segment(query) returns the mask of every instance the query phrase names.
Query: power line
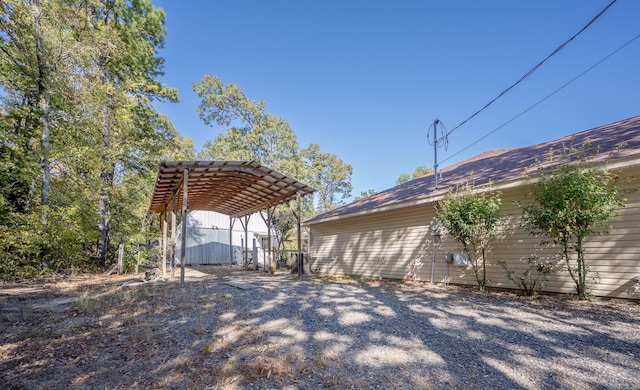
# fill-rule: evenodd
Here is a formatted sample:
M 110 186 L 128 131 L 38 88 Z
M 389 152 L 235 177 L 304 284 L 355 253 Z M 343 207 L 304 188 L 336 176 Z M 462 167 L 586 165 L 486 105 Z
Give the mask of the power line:
M 593 69 L 630 44 L 639 38 L 640 38 L 640 33 L 630 40 L 610 53 L 606 56 L 558 88 L 526 109 L 495 129 L 486 134 L 482 137 L 450 156 L 440 162 L 442 163 L 451 159 L 457 155 L 470 148 L 512 122 L 540 104 L 578 79 Z M 448 133 L 451 134 L 453 130 Z
M 449 131 L 449 136 L 456 130 L 483 111 L 517 85 L 530 76 L 536 71 L 550 58 L 556 54 L 583 32 L 608 10 L 617 0 L 613 0 L 595 16 L 581 29 L 571 37 L 554 50 L 545 58 L 541 61 L 514 83 L 503 91 L 496 97 L 490 101 L 480 109 Z

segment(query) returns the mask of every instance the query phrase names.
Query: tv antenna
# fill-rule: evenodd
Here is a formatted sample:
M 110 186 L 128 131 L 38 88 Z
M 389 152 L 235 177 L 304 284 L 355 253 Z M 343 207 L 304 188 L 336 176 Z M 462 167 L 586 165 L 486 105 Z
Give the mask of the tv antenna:
M 428 144 L 434 146 L 434 180 L 435 186 L 434 191 L 438 191 L 438 165 L 437 150 L 439 146 L 444 145 L 445 151 L 448 149 L 448 133 L 443 123 L 436 118 L 429 128 L 427 136 Z M 439 138 L 437 130 L 439 124 L 442 130 Z M 433 141 L 431 141 L 431 129 L 433 129 Z M 442 176 L 439 177 L 442 179 Z

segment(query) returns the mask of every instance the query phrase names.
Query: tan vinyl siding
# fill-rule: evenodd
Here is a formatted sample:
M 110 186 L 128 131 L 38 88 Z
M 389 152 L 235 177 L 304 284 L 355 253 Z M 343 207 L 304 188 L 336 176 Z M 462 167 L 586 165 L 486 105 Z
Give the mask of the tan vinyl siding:
M 425 234 L 425 228 L 433 217 L 433 212 L 429 213 L 426 207 L 414 209 L 403 209 L 315 225 L 311 226 L 311 246 L 312 268 L 331 273 L 344 274 L 354 274 L 375 277 L 403 279 L 407 273 L 412 259 L 424 257 L 424 247 L 431 247 L 430 237 Z
M 386 279 L 404 279 L 408 274 L 412 261 L 417 260 L 423 262 L 418 274 L 421 281 L 429 281 L 431 276 L 431 264 L 433 257 L 430 224 L 435 217 L 433 204 L 421 205 L 349 218 L 345 216 L 337 220 L 312 224 L 310 250 L 313 269 L 335 274 L 353 274 Z M 586 243 L 586 260 L 590 270 L 589 277 L 599 276 L 599 283 L 592 286 L 592 292 L 597 296 L 640 299 L 640 294 L 631 278 L 640 275 L 640 193 L 635 192 L 627 196 L 627 205 L 619 210 L 620 217 L 612 223 L 609 235 L 593 236 Z M 502 191 L 502 214 L 508 216 L 508 227 L 498 236 L 487 254 L 487 277 L 490 281 L 490 287 L 515 288 L 498 262 L 505 261 L 509 269 L 521 273 L 526 267 L 528 257 L 534 256 L 541 261 L 558 261 L 558 248 L 544 248 L 539 245 L 544 237 L 535 237 L 517 226 L 521 215 L 521 209 L 515 204 L 516 200 L 526 202 L 526 195 L 531 187 L 523 186 Z M 448 274 L 450 283 L 472 285 L 476 284 L 470 265 L 467 269 L 445 263 L 445 253 L 461 252 L 461 246 L 444 233 L 441 242 L 436 243 L 434 281 L 438 283 L 446 282 Z M 566 271 L 557 271 L 548 277 L 545 291 L 563 293 L 573 293 L 576 287 Z M 640 173 L 638 167 L 625 174 L 637 177 Z M 558 269 L 564 266 L 564 262 L 558 262 Z M 637 187 L 638 183 L 631 182 L 631 187 Z

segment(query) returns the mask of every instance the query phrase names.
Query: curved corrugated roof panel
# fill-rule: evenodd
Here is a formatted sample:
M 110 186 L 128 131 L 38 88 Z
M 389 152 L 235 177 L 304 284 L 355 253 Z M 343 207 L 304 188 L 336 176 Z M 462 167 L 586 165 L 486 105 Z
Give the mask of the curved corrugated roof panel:
M 172 209 L 172 199 L 175 195 L 178 210 L 182 208 L 185 171 L 187 179 L 188 209 L 214 211 L 237 218 L 296 199 L 297 194 L 304 196 L 316 191 L 310 187 L 256 162 L 250 161 L 164 161 L 160 165 L 149 210 L 158 213 Z

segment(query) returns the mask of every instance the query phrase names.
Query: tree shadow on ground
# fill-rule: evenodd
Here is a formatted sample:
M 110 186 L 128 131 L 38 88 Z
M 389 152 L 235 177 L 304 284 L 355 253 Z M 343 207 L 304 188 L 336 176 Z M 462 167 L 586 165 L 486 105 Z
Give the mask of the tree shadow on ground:
M 33 309 L 27 301 L 18 312 L 2 309 L 0 383 L 5 388 L 282 388 L 495 388 L 638 388 L 640 337 L 633 328 L 640 310 L 636 303 L 629 303 L 626 310 L 555 300 L 534 300 L 474 293 L 464 289 L 446 293 L 431 293 L 415 285 L 380 283 L 341 283 L 313 280 L 300 281 L 289 275 L 272 276 L 250 272 L 226 273 L 188 280 L 186 288 L 179 288 L 177 282 L 124 288 L 114 285 L 77 291 L 75 302 L 63 311 Z M 239 280 L 252 286 L 244 291 L 224 283 Z

